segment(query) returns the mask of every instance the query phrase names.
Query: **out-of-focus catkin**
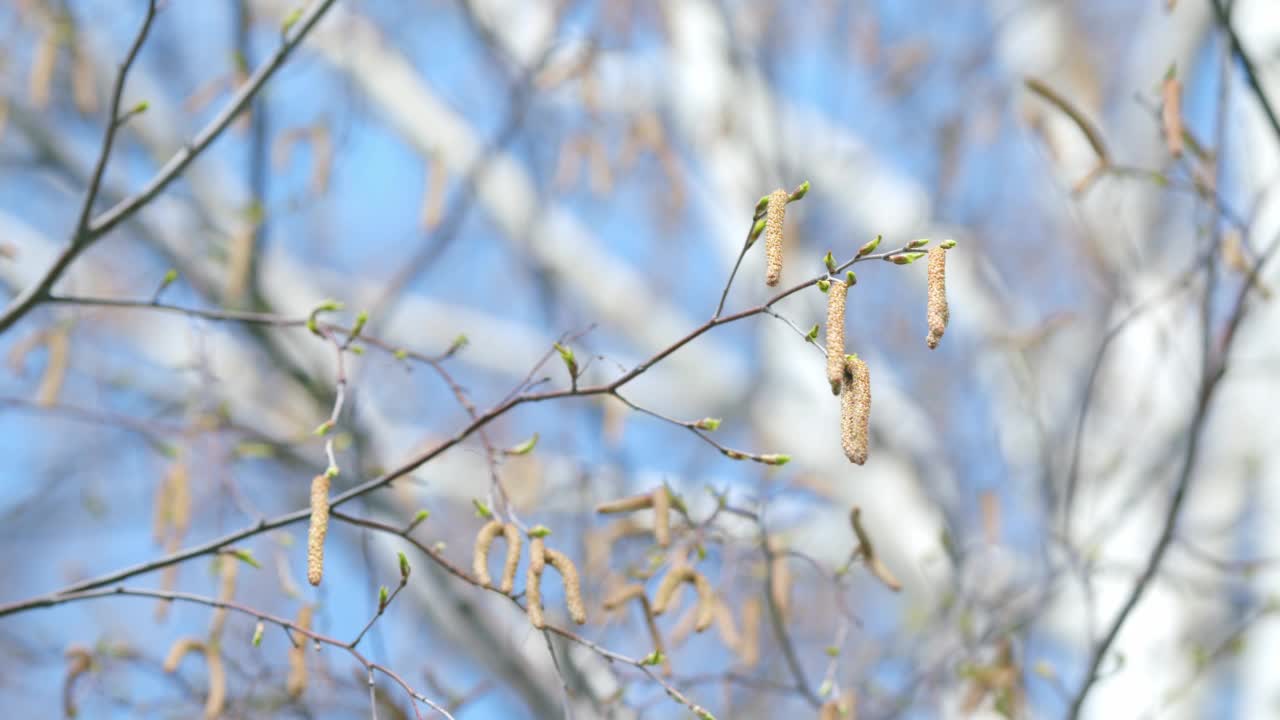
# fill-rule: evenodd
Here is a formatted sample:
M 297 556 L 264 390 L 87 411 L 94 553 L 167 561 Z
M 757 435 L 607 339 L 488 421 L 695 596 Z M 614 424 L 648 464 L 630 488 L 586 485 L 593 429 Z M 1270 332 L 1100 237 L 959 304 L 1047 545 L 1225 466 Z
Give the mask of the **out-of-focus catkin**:
M 789 199 L 789 193 L 785 190 L 780 188 L 770 193 L 766 213 L 765 237 L 766 243 L 766 286 L 777 286 L 781 276 L 783 257 L 783 241 L 786 206 Z
M 714 592 L 708 580 L 691 566 L 684 565 L 670 569 L 659 585 L 652 608 L 656 616 L 666 611 L 679 585 L 686 582 L 694 584 L 698 596 L 697 615 L 695 632 L 704 632 L 714 621 Z
M 489 551 L 496 536 L 501 532 L 507 543 L 507 553 L 500 588 L 503 593 L 512 592 L 522 546 L 522 542 L 518 529 L 512 524 L 494 520 L 481 528 L 477 535 L 473 556 L 473 571 L 482 586 L 493 586 L 487 567 Z
M 205 655 L 208 674 L 209 691 L 206 702 L 204 717 L 208 720 L 215 720 L 222 715 L 226 698 L 226 675 L 221 656 L 215 646 L 210 645 L 205 647 Z
M 290 648 L 288 656 L 289 669 L 286 682 L 286 690 L 289 697 L 295 700 L 302 695 L 306 687 L 307 681 L 306 654 L 309 638 L 298 634 L 296 644 Z M 301 606 L 294 624 L 304 630 L 310 630 L 314 609 L 311 604 Z
M 195 637 L 183 637 L 175 641 L 171 646 L 162 666 L 164 671 L 169 674 L 176 672 L 182 660 L 188 653 L 203 651 L 205 647 L 204 643 Z
M 654 534 L 655 542 L 661 547 L 668 547 L 670 543 L 670 513 L 671 501 L 667 490 L 665 486 L 653 490 Z
M 232 601 L 235 591 L 239 562 L 235 557 L 228 555 L 219 555 L 217 559 L 219 574 L 219 590 L 217 598 L 220 602 L 226 603 Z M 226 607 L 218 607 L 213 611 L 210 630 L 210 639 L 215 641 L 221 636 L 228 614 Z
M 828 291 L 828 308 L 826 332 L 827 374 L 833 395 L 839 394 L 842 386 L 844 370 L 845 346 L 845 324 L 846 302 L 848 286 L 844 281 L 832 279 Z
M 738 651 L 739 658 L 744 666 L 753 667 L 759 662 L 759 634 L 762 609 L 759 599 L 753 596 L 744 601 L 742 612 L 742 632 L 741 641 Z
M 78 679 L 92 668 L 93 661 L 90 651 L 85 647 L 78 645 L 71 645 L 65 652 L 68 665 L 63 687 L 63 695 L 64 713 L 66 717 L 72 718 L 78 716 L 78 710 L 75 700 L 74 688 Z
M 308 580 L 311 585 L 319 585 L 323 576 L 324 546 L 329 518 L 329 500 L 330 478 L 326 472 L 313 477 L 310 492 L 311 515 L 308 536 Z
M 845 363 L 842 397 L 841 429 L 843 450 L 846 456 L 853 463 L 861 465 L 866 462 L 868 455 L 869 429 L 869 416 L 871 400 L 869 373 L 866 363 L 856 356 L 847 356 Z
M 927 293 L 927 316 L 929 331 L 925 341 L 930 350 L 936 348 L 946 329 L 949 317 L 945 286 L 946 249 L 940 246 L 931 248 L 928 252 Z
M 780 538 L 776 536 L 771 538 L 769 543 L 772 556 L 769 567 L 770 587 L 771 598 L 778 611 L 784 618 L 789 617 L 791 605 L 791 592 L 793 583 L 790 566 L 787 560 L 787 550 L 785 542 Z

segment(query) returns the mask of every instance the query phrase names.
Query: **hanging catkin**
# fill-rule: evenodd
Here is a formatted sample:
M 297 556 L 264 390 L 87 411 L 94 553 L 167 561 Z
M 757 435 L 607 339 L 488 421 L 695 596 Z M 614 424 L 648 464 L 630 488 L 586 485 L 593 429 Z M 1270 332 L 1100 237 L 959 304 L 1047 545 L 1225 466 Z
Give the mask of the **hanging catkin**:
M 853 463 L 861 465 L 866 462 L 868 454 L 868 437 L 869 415 L 871 399 L 869 373 L 866 363 L 856 356 L 847 356 L 845 364 L 844 387 L 842 393 L 842 409 L 841 420 L 842 444 L 846 457 Z
M 783 234 L 786 206 L 789 199 L 789 193 L 785 190 L 780 188 L 770 193 L 766 213 L 765 237 L 766 241 L 766 284 L 771 287 L 779 284 L 782 269 Z
M 928 254 L 927 285 L 927 316 L 929 332 L 925 342 L 930 349 L 936 348 L 946 329 L 949 317 L 949 312 L 945 288 L 946 249 L 940 246 L 929 249 Z
M 488 555 L 493 542 L 500 532 L 507 541 L 507 552 L 500 589 L 506 594 L 512 591 L 522 545 L 522 541 L 518 529 L 512 524 L 493 520 L 480 529 L 477 535 L 473 556 L 473 573 L 481 584 L 487 587 L 492 586 L 492 580 L 487 569 Z
M 323 575 L 324 545 L 330 510 L 328 496 L 331 480 L 326 472 L 313 477 L 310 493 L 311 514 L 308 535 L 308 582 L 314 586 L 320 584 Z
M 843 381 L 845 350 L 845 322 L 846 300 L 848 286 L 844 281 L 832 279 L 828 291 L 828 308 L 826 332 L 827 373 L 833 395 L 839 395 Z
M 694 584 L 698 597 L 697 609 L 696 632 L 704 632 L 714 621 L 714 591 L 706 578 L 692 567 L 685 565 L 670 569 L 659 585 L 652 608 L 655 615 L 660 615 L 667 609 L 678 586 L 686 582 Z

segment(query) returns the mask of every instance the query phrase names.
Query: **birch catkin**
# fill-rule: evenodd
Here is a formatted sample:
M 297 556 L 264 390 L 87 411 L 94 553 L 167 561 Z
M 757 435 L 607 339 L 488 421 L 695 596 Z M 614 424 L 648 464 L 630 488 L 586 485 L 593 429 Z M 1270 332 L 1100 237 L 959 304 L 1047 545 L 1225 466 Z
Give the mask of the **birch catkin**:
M 324 543 L 327 530 L 330 509 L 328 499 L 330 480 L 328 474 L 322 473 L 313 478 L 310 492 L 311 514 L 308 535 L 308 582 L 314 586 L 319 585 L 323 575 Z
M 665 612 L 678 586 L 686 582 L 694 584 L 698 596 L 697 617 L 695 628 L 696 632 L 704 632 L 714 621 L 714 592 L 706 578 L 688 565 L 670 569 L 659 586 L 652 608 L 655 616 Z
M 848 286 L 844 281 L 832 279 L 828 291 L 828 309 L 826 334 L 827 374 L 833 395 L 839 395 L 843 381 L 845 350 L 845 322 L 846 300 Z
M 566 606 L 573 621 L 580 625 L 585 624 L 586 620 L 585 606 L 582 597 L 578 572 L 572 560 L 562 553 L 547 548 L 544 552 L 545 561 L 553 567 L 560 573 L 565 592 Z
M 494 520 L 482 527 L 477 536 L 473 556 L 473 572 L 482 586 L 491 587 L 492 581 L 487 568 L 489 551 L 496 536 L 501 532 L 507 543 L 507 552 L 500 589 L 504 593 L 510 593 L 513 588 L 522 545 L 522 541 L 518 530 L 514 525 Z
M 868 438 L 869 416 L 871 398 L 869 376 L 869 371 L 864 361 L 853 355 L 846 357 L 841 419 L 842 444 L 845 455 L 853 463 L 861 465 L 866 462 L 868 454 Z
M 215 720 L 222 715 L 225 704 L 226 694 L 226 677 L 222 659 L 215 646 L 210 645 L 205 647 L 205 656 L 208 673 L 209 691 L 205 707 L 204 717 L 208 720 Z
M 783 234 L 786 206 L 789 199 L 789 193 L 785 190 L 780 188 L 770 193 L 766 213 L 765 237 L 766 241 L 766 286 L 775 286 L 779 284 L 782 268 Z
M 653 501 L 652 505 L 654 514 L 654 540 L 661 547 L 668 547 L 670 543 L 670 497 L 665 486 L 654 489 L 652 495 Z
M 949 313 L 945 289 L 945 272 L 946 250 L 941 246 L 932 248 L 928 252 L 927 291 L 928 298 L 927 313 L 929 332 L 925 342 L 930 349 L 936 348 L 946 329 Z
M 297 644 L 290 648 L 288 658 L 289 670 L 286 683 L 286 690 L 289 697 L 296 700 L 304 691 L 307 683 L 306 650 L 308 640 L 307 636 L 299 635 Z M 308 604 L 301 607 L 295 622 L 296 626 L 304 630 L 310 630 L 314 607 Z
M 533 538 L 530 549 L 530 561 L 527 569 L 525 593 L 526 597 L 526 608 L 530 623 L 538 630 L 545 628 L 545 619 L 542 605 L 540 584 L 542 572 L 545 565 L 545 550 L 541 538 Z
M 184 637 L 176 640 L 170 648 L 162 667 L 164 672 L 172 674 L 176 671 L 182 660 L 188 653 L 193 652 L 203 651 L 205 646 L 203 642 L 193 637 Z

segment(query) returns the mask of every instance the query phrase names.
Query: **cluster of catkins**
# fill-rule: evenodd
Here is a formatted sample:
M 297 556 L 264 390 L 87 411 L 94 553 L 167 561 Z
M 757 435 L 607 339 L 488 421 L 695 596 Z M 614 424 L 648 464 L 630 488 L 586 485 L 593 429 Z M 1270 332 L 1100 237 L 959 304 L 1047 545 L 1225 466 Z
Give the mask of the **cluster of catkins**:
M 871 398 L 868 366 L 855 354 L 846 354 L 844 330 L 846 299 L 849 287 L 857 281 L 851 271 L 844 279 L 832 278 L 820 281 L 819 286 L 828 294 L 827 333 L 826 337 L 827 375 L 833 394 L 841 396 L 841 420 L 842 446 L 847 459 L 856 464 L 865 464 L 868 454 L 868 433 Z M 928 250 L 927 299 L 928 334 L 925 342 L 930 349 L 935 349 L 945 331 L 949 316 L 945 288 L 945 252 L 955 245 L 952 240 Z M 764 223 L 766 246 L 766 286 L 776 286 L 781 279 L 783 234 L 786 204 L 797 197 L 779 188 L 762 200 L 766 205 Z M 879 242 L 877 238 L 861 248 L 857 257 L 863 257 L 874 251 Z M 910 253 L 888 258 L 897 261 L 910 262 L 921 255 Z M 907 249 L 922 246 L 926 241 L 911 244 Z M 828 268 L 835 267 L 828 255 Z
M 546 628 L 546 624 L 541 597 L 541 578 L 546 566 L 550 565 L 559 572 L 565 589 L 565 601 L 570 616 L 576 624 L 586 623 L 586 611 L 582 596 L 578 570 L 571 559 L 559 551 L 546 547 L 545 540 L 550 531 L 541 525 L 530 530 L 530 554 L 525 589 L 527 613 L 531 624 L 538 629 Z M 492 519 L 477 532 L 473 553 L 473 573 L 481 587 L 494 587 L 488 568 L 488 556 L 493 543 L 500 534 L 508 543 L 502 579 L 498 589 L 507 595 L 513 591 L 515 576 L 523 544 L 518 529 L 514 524 Z

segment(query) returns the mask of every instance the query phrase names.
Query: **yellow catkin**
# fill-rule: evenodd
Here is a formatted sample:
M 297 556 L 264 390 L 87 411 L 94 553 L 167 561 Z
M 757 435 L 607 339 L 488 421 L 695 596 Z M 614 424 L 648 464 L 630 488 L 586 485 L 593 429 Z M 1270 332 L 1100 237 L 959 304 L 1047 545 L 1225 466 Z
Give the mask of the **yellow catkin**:
M 777 286 L 781 276 L 783 257 L 783 234 L 786 206 L 789 199 L 789 193 L 785 190 L 780 188 L 772 192 L 769 197 L 766 213 L 765 237 L 766 243 L 766 286 Z
M 751 597 L 744 601 L 742 612 L 742 632 L 738 655 L 743 665 L 747 667 L 753 667 L 759 662 L 759 634 L 762 609 L 759 599 L 755 597 Z
M 92 655 L 88 649 L 79 645 L 74 645 L 67 648 L 65 655 L 68 665 L 63 687 L 63 695 L 64 713 L 66 717 L 70 718 L 78 716 L 78 709 L 75 702 L 74 687 L 78 679 L 92 668 Z
M 312 479 L 310 494 L 311 514 L 308 535 L 308 582 L 314 586 L 320 584 L 323 576 L 324 544 L 329 518 L 329 499 L 330 479 L 327 474 L 322 473 Z
M 649 528 L 631 519 L 621 519 L 591 533 L 586 544 L 586 565 L 588 575 L 599 575 L 607 571 L 609 558 L 612 554 L 612 548 L 621 538 L 650 533 Z
M 736 626 L 732 611 L 721 599 L 717 598 L 714 605 L 714 619 L 717 631 L 725 647 L 737 653 L 741 642 L 741 637 Z
M 653 507 L 654 497 L 653 492 L 648 494 L 631 496 L 599 504 L 596 508 L 597 514 L 614 514 L 639 510 Z
M 603 604 L 603 608 L 607 611 L 612 611 L 621 607 L 632 600 L 645 597 L 645 589 L 643 585 L 639 584 L 630 584 L 623 587 L 608 597 Z
M 301 635 L 296 635 L 297 644 L 290 648 L 288 658 L 289 670 L 286 682 L 286 688 L 288 696 L 293 699 L 297 699 L 304 692 L 307 682 L 306 653 L 308 638 Z M 314 609 L 310 604 L 301 607 L 294 624 L 298 627 L 306 630 L 310 630 Z
M 163 664 L 163 670 L 170 674 L 176 672 L 182 660 L 190 652 L 202 652 L 206 645 L 195 637 L 183 637 L 175 641 L 167 654 Z
M 191 504 L 190 481 L 186 461 L 178 461 L 170 469 L 168 479 L 169 484 L 168 497 L 168 517 L 174 533 L 179 539 L 184 536 L 190 525 L 191 517 Z
M 857 554 L 862 557 L 870 573 L 892 591 L 897 592 L 901 590 L 901 584 L 879 557 L 870 538 L 861 521 L 861 509 L 855 506 L 850 512 L 850 521 L 859 544 Z
M 48 105 L 51 93 L 51 88 L 58 52 L 57 33 L 51 28 L 41 39 L 34 52 L 28 80 L 28 96 L 33 107 L 39 110 L 45 109 Z
M 640 584 L 630 584 L 621 588 L 609 597 L 602 606 L 607 611 L 613 611 L 633 600 L 638 600 L 642 607 L 647 628 L 650 635 L 654 650 L 662 656 L 662 673 L 669 677 L 672 673 L 670 661 L 665 649 L 661 634 L 656 624 L 653 611 L 645 593 L 645 587 Z
M 946 250 L 941 247 L 933 247 L 928 252 L 927 291 L 927 316 L 929 331 L 925 342 L 930 349 L 936 348 L 945 331 L 949 317 L 949 313 L 945 288 L 945 274 Z
M 530 561 L 527 569 L 525 595 L 527 615 L 533 627 L 540 630 L 545 628 L 545 619 L 543 611 L 540 586 L 542 571 L 545 565 L 545 550 L 540 538 L 536 538 L 531 542 L 530 553 Z
M 547 549 L 544 552 L 545 561 L 560 572 L 565 593 L 566 606 L 573 621 L 577 624 L 585 624 L 586 618 L 585 606 L 582 596 L 579 575 L 576 567 L 569 557 L 555 550 Z
M 826 331 L 827 375 L 833 395 L 840 393 L 843 379 L 845 350 L 845 325 L 846 303 L 848 287 L 844 281 L 832 279 L 828 292 L 828 307 Z
M 234 595 L 239 562 L 236 558 L 226 555 L 220 555 L 218 559 L 220 583 L 217 599 L 222 602 L 230 602 Z M 215 640 L 220 637 L 226 621 L 228 613 L 227 609 L 223 607 L 217 607 L 213 612 L 210 631 L 210 639 Z
M 819 714 L 819 720 L 839 720 L 840 716 L 839 701 L 832 699 L 822 705 Z
M 171 486 L 167 473 L 156 485 L 153 501 L 152 531 L 153 541 L 157 546 L 163 543 L 169 528 L 170 517 L 169 510 Z
M 698 606 L 695 630 L 700 633 L 709 628 L 714 619 L 714 592 L 706 578 L 689 565 L 671 568 L 661 582 L 653 604 L 653 611 L 656 616 L 665 612 L 678 586 L 686 582 L 694 584 L 698 597 Z
M 1181 104 L 1182 87 L 1180 82 L 1174 75 L 1165 79 L 1162 85 L 1162 123 L 1167 147 L 1171 155 L 1176 158 L 1181 156 L 1183 151 L 1183 130 Z
M 501 532 L 507 543 L 507 550 L 500 590 L 509 594 L 513 589 L 522 545 L 522 541 L 518 530 L 514 525 L 493 520 L 481 528 L 477 535 L 473 556 L 473 571 L 479 582 L 486 587 L 492 587 L 492 580 L 487 568 L 489 551 L 495 538 Z
M 778 538 L 773 538 L 770 542 L 770 548 L 773 554 L 770 564 L 770 593 L 774 604 L 782 616 L 786 617 L 790 615 L 791 603 L 791 593 L 793 581 L 790 567 L 788 563 L 785 543 Z
M 540 574 L 544 568 L 545 562 L 545 541 L 543 537 L 535 537 L 531 539 L 530 548 L 530 552 L 529 567 Z
M 668 547 L 670 543 L 670 515 L 671 499 L 666 487 L 659 487 L 652 492 L 652 504 L 654 515 L 654 540 L 661 547 Z
M 214 720 L 222 715 L 226 698 L 226 677 L 222 659 L 216 648 L 208 645 L 205 650 L 205 656 L 208 673 L 209 691 L 206 702 L 204 717 L 208 720 Z
M 70 331 L 65 325 L 48 334 L 46 339 L 47 363 L 36 393 L 36 402 L 42 407 L 49 407 L 56 404 L 66 378 L 70 356 Z
M 73 101 L 78 112 L 82 115 L 90 115 L 98 111 L 98 99 L 93 77 L 94 69 L 93 60 L 78 46 L 73 51 L 73 61 L 71 79 Z
M 868 367 L 865 362 L 855 356 L 847 356 L 845 364 L 844 387 L 842 391 L 842 407 L 841 420 L 842 444 L 845 455 L 853 463 L 861 465 L 866 462 L 868 455 L 869 431 L 869 418 L 871 397 Z

